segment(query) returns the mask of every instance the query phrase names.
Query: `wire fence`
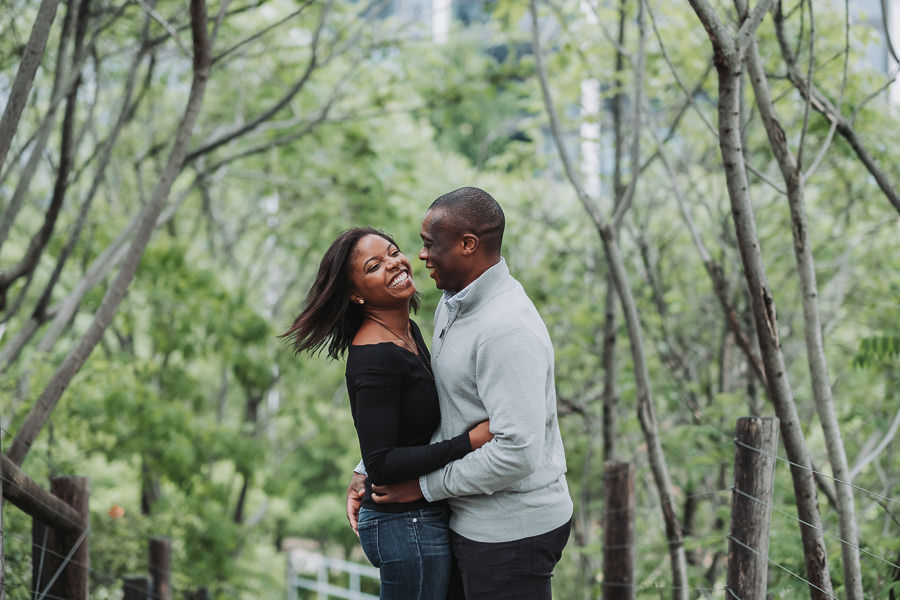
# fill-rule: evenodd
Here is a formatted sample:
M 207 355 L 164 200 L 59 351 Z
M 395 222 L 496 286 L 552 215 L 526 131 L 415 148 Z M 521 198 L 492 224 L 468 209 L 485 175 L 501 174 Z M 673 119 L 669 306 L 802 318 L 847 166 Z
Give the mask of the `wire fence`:
M 30 584 L 7 570 L 5 579 L 0 584 L 9 590 L 19 590 L 18 596 L 25 592 L 35 600 L 58 600 L 48 590 L 65 565 L 71 563 L 86 569 L 94 581 L 109 587 L 126 585 L 122 579 L 123 574 L 105 572 L 81 563 L 72 558 L 78 547 L 89 535 L 90 529 L 85 529 L 67 554 L 63 554 L 35 541 L 30 537 L 9 531 L 5 526 L 0 531 L 5 539 L 17 540 L 40 552 L 40 556 L 52 555 L 61 563 L 43 590 L 33 593 Z M 729 542 L 765 559 L 775 569 L 786 574 L 791 578 L 832 598 L 839 598 L 821 589 L 791 567 L 729 535 L 685 536 L 676 542 L 654 542 L 645 540 L 629 546 L 605 546 L 603 551 L 619 551 L 630 550 L 644 556 L 658 554 L 660 549 L 666 551 L 672 543 L 727 554 Z M 730 486 L 713 490 L 706 490 L 681 496 L 682 501 L 693 500 L 699 501 L 717 499 L 723 503 L 726 495 L 736 494 L 766 506 L 774 514 L 802 527 L 814 528 L 839 544 L 850 546 L 863 556 L 900 573 L 900 566 L 897 562 L 842 538 L 823 527 L 817 527 L 800 519 L 783 505 L 765 501 Z M 799 464 L 782 456 L 745 444 L 715 425 L 707 423 L 708 427 L 722 436 L 720 443 L 727 443 L 768 456 L 788 469 L 801 469 L 839 485 L 845 486 L 878 502 L 886 510 L 900 504 L 900 499 L 877 492 L 851 482 L 843 481 L 807 465 Z M 655 595 L 676 589 L 655 580 L 642 582 L 620 582 L 600 581 L 599 585 L 611 587 L 630 587 L 639 598 L 642 594 Z M 692 586 L 688 591 L 703 596 L 726 594 L 730 598 L 741 600 L 734 590 L 728 587 Z M 629 510 L 637 514 L 652 515 L 660 510 L 659 504 L 602 512 L 605 519 Z M 80 452 L 64 458 L 63 462 L 72 464 L 87 456 L 89 452 Z M 38 453 L 34 453 L 54 472 L 59 464 Z M 685 463 L 695 458 L 705 457 L 707 453 L 700 452 L 692 456 L 679 456 L 680 462 Z M 49 508 L 40 498 L 21 490 L 35 502 Z M 7 476 L 1 475 L 4 486 L 14 484 Z M 0 436 L 4 437 L 10 433 L 0 426 Z M 31 569 L 43 567 L 33 564 Z M 661 575 L 653 579 L 665 579 Z
M 748 545 L 729 534 L 724 536 L 686 536 L 675 542 L 638 542 L 632 545 L 603 546 L 604 551 L 618 551 L 631 550 L 640 556 L 659 556 L 659 550 L 675 544 L 688 546 L 692 543 L 698 543 L 706 550 L 719 549 L 727 554 L 727 545 L 731 542 L 760 557 L 764 557 L 771 566 L 810 588 L 816 589 L 833 599 L 838 597 L 821 589 L 794 569 Z M 804 521 L 779 504 L 765 501 L 733 487 L 724 488 L 681 496 L 682 500 L 694 499 L 700 500 L 726 494 L 735 494 L 766 506 L 776 515 L 802 527 L 810 527 L 822 533 L 830 539 L 854 549 L 864 557 L 890 568 L 900 577 L 900 564 L 892 560 L 846 540 L 823 527 L 818 527 Z M 706 424 L 713 430 L 722 435 L 721 444 L 729 443 L 767 456 L 788 468 L 799 468 L 840 485 L 845 485 L 878 501 L 887 512 L 887 507 L 897 505 L 900 500 L 865 488 L 851 482 L 846 482 L 808 466 L 798 464 L 786 458 L 746 444 L 712 424 Z M 601 582 L 603 586 L 618 587 L 630 587 L 637 594 L 674 589 L 665 586 L 625 582 Z M 622 513 L 647 514 L 660 511 L 660 505 L 601 511 L 604 521 L 610 517 L 620 517 Z M 713 587 L 690 587 L 689 591 L 702 594 L 726 592 L 728 598 L 740 598 L 735 591 L 726 586 L 721 588 Z M 692 458 L 679 456 L 679 463 L 685 464 Z M 705 453 L 697 453 L 694 457 L 703 457 Z M 782 528 L 772 527 L 777 530 Z

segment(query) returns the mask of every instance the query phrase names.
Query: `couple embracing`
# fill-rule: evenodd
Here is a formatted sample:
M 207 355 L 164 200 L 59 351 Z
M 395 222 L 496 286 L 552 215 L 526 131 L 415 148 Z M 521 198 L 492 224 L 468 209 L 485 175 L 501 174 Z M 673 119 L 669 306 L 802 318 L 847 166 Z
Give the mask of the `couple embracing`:
M 303 310 L 286 333 L 297 353 L 325 348 L 332 359 L 347 355 L 346 380 L 362 458 L 348 489 L 347 514 L 367 557 L 381 572 L 381 599 L 411 600 L 476 599 L 551 599 L 550 577 L 570 534 L 572 506 L 565 477 L 566 461 L 557 420 L 553 349 L 546 327 L 520 284 L 511 276 L 500 250 L 506 220 L 498 203 L 485 191 L 467 186 L 437 198 L 426 212 L 421 228 L 422 248 L 419 254 L 443 296 L 436 311 L 430 352 L 409 312 L 418 308 L 420 295 L 413 280 L 411 264 L 388 234 L 367 227 L 342 232 L 325 254 Z

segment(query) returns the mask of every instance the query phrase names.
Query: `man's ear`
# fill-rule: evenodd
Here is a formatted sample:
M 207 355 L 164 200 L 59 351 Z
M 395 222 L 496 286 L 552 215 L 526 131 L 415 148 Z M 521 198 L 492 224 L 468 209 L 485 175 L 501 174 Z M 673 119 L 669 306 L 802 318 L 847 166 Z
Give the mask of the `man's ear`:
M 470 255 L 474 253 L 477 249 L 480 243 L 478 238 L 475 234 L 466 233 L 461 236 L 461 240 L 462 250 L 464 255 Z

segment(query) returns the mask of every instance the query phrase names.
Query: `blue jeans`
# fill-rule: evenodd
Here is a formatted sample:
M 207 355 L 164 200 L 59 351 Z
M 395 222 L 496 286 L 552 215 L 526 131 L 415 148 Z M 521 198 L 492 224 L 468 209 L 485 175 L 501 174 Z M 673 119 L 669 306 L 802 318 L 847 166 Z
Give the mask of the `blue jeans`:
M 440 505 L 398 513 L 379 512 L 366 507 L 360 509 L 358 524 L 359 537 L 363 551 L 374 566 L 380 569 L 381 588 L 380 600 L 442 600 L 446 597 L 451 573 L 451 551 L 448 526 L 449 510 L 445 505 Z

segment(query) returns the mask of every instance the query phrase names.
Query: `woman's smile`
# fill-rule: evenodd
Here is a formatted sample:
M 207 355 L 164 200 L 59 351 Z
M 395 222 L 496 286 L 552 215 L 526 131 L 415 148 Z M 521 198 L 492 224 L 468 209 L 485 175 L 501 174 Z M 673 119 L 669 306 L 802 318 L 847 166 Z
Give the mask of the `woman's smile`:
M 398 274 L 393 277 L 389 283 L 388 287 L 393 288 L 397 288 L 405 286 L 412 283 L 412 278 L 409 272 L 405 268 L 398 273 Z

